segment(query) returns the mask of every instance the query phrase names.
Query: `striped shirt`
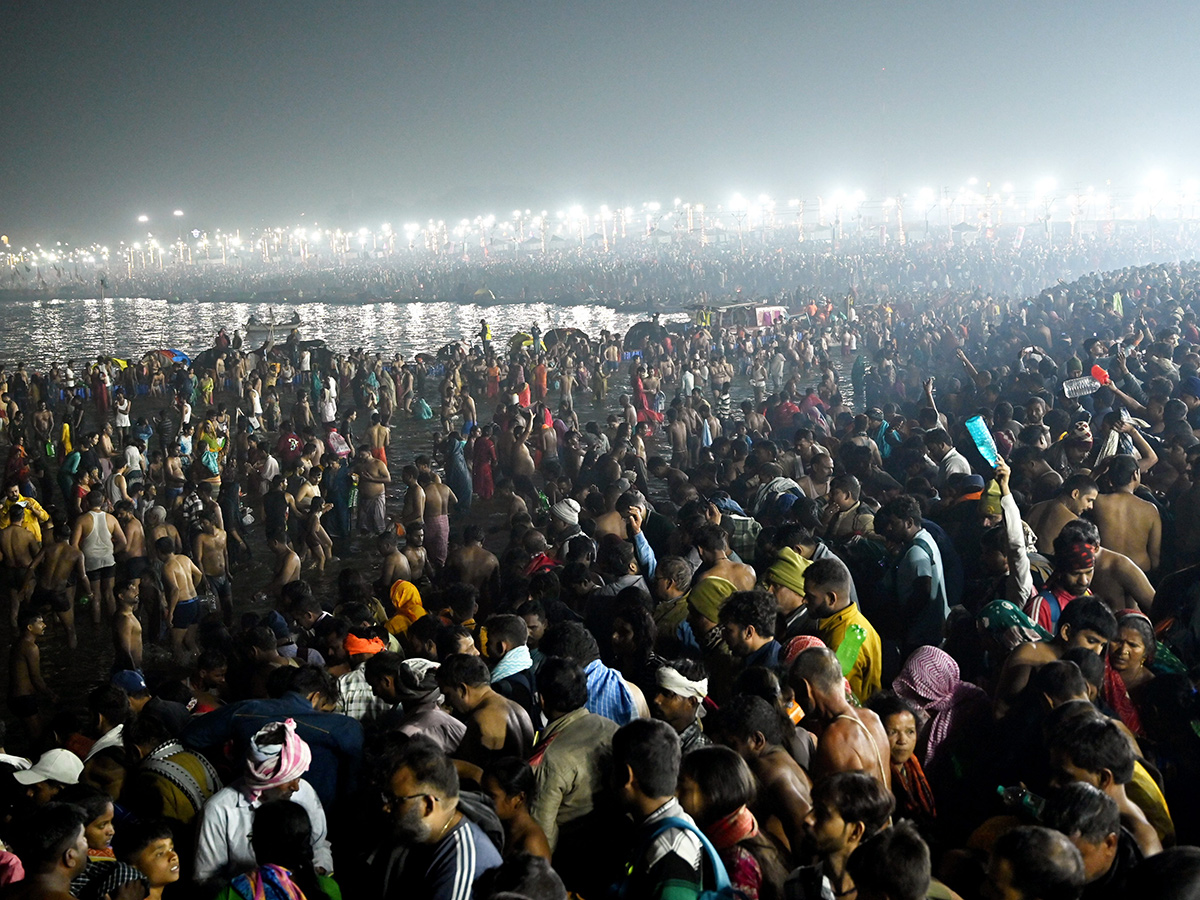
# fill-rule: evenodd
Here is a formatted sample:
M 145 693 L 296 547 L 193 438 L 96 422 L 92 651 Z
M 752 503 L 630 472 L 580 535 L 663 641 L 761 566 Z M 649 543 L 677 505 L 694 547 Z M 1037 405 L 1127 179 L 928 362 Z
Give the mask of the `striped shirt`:
M 457 826 L 435 845 L 425 876 L 423 885 L 409 882 L 406 886 L 409 897 L 437 900 L 473 900 L 473 884 L 483 873 L 500 865 L 502 860 L 498 850 L 482 829 L 464 815 Z

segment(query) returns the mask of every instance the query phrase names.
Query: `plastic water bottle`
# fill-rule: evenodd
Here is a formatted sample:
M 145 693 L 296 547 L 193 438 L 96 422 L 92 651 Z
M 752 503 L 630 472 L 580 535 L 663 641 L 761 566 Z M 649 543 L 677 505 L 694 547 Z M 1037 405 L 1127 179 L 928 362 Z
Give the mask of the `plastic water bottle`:
M 1110 378 L 1107 372 L 1098 365 L 1094 365 L 1090 374 L 1077 378 L 1064 381 L 1062 387 L 1064 395 L 1068 398 L 1076 398 L 1094 393 L 1104 386 L 1110 383 Z
M 1006 808 L 1015 812 L 1023 812 L 1038 821 L 1042 818 L 1046 800 L 1021 786 L 997 786 L 997 792 Z
M 1065 380 L 1061 386 L 1065 397 L 1073 399 L 1092 394 L 1099 390 L 1102 385 L 1098 380 L 1088 374 L 1081 377 Z

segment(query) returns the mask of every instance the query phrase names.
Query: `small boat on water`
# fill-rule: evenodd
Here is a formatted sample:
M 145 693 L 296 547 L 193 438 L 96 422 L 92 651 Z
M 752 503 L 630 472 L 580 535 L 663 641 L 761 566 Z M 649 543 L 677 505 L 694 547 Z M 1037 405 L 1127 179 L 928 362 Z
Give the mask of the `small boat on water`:
M 299 314 L 295 312 L 288 320 L 276 320 L 272 309 L 272 315 L 265 321 L 258 319 L 253 313 L 242 328 L 244 346 L 251 347 L 259 347 L 269 340 L 279 343 L 285 342 L 293 331 L 299 331 L 302 324 Z

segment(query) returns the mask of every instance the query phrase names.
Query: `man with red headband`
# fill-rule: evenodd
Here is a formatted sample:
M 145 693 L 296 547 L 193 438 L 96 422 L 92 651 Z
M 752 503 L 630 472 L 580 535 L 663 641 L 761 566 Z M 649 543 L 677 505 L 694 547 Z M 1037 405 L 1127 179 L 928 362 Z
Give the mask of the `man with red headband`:
M 1095 571 L 1095 548 L 1089 543 L 1060 534 L 1054 541 L 1054 571 L 1041 591 L 1031 597 L 1025 611 L 1034 622 L 1051 633 L 1056 631 L 1059 617 L 1068 604 L 1078 597 L 1091 596 L 1090 587 Z

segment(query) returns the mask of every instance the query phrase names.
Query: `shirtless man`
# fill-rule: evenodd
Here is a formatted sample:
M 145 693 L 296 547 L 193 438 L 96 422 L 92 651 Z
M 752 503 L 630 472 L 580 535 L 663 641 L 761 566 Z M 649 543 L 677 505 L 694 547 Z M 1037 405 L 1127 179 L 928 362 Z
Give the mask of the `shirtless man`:
M 148 511 L 145 523 L 149 530 L 146 534 L 147 545 L 148 549 L 156 550 L 159 539 L 166 537 L 170 538 L 176 553 L 182 552 L 183 547 L 181 538 L 177 529 L 174 525 L 166 521 L 166 510 L 161 506 L 155 506 Z
M 406 542 L 403 553 L 408 562 L 411 575 L 410 581 L 417 584 L 423 580 L 427 583 L 432 578 L 433 572 L 424 543 L 424 522 L 416 522 L 407 526 L 406 535 Z
M 139 579 L 149 569 L 149 558 L 144 527 L 135 515 L 132 501 L 122 501 L 116 505 L 114 513 L 124 533 L 126 542 L 124 550 L 116 556 L 124 578 Z
M 0 531 L 0 581 L 9 595 L 10 623 L 15 630 L 17 624 L 18 612 L 28 599 L 31 566 L 41 549 L 40 543 L 26 524 L 26 519 L 32 514 L 19 502 L 10 508 L 8 516 L 9 524 Z
M 815 780 L 839 772 L 860 771 L 877 779 L 890 791 L 889 740 L 879 717 L 870 710 L 851 708 L 845 697 L 844 678 L 836 655 L 830 649 L 810 648 L 797 656 L 789 671 L 789 682 L 805 715 L 805 727 L 816 735 L 817 743 L 810 770 Z
M 450 554 L 447 560 L 444 573 L 448 579 L 448 583 L 463 583 L 473 585 L 479 592 L 481 606 L 486 610 L 490 610 L 498 589 L 500 564 L 497 557 L 482 547 L 484 535 L 483 530 L 477 525 L 468 525 L 464 530 L 463 545 Z
M 504 513 L 504 522 L 499 528 L 507 528 L 514 516 L 523 514 L 528 515 L 528 507 L 524 499 L 516 493 L 511 479 L 502 476 L 496 482 L 496 496 Z
M 402 470 L 402 479 L 407 488 L 402 509 L 401 520 L 406 529 L 413 523 L 420 521 L 423 525 L 425 514 L 426 494 L 419 482 L 419 471 L 415 466 L 409 465 Z
M 592 533 L 592 538 L 598 543 L 610 534 L 624 541 L 629 535 L 628 528 L 625 523 L 625 517 L 617 511 L 617 501 L 622 495 L 622 486 L 614 484 L 605 488 L 604 497 L 604 512 L 595 517 L 595 527 Z
M 358 523 L 360 530 L 373 534 L 381 533 L 387 528 L 386 507 L 386 487 L 392 480 L 387 464 L 371 455 L 371 449 L 366 445 L 361 445 L 358 450 L 354 471 L 358 475 L 359 493 L 359 502 Z
M 114 648 L 114 669 L 125 670 L 142 670 L 143 660 L 142 626 L 136 614 L 140 600 L 140 584 L 138 578 L 126 579 L 119 580 L 114 588 L 117 601 L 117 611 L 112 620 L 112 633 Z
M 371 456 L 387 465 L 387 450 L 390 440 L 391 431 L 388 425 L 384 423 L 379 413 L 374 413 L 371 417 L 372 425 L 365 431 L 365 437 Z
M 227 626 L 231 626 L 233 621 L 232 587 L 229 561 L 227 533 L 219 527 L 212 516 L 205 514 L 200 518 L 200 530 L 193 539 L 192 550 L 192 557 L 208 581 L 217 598 L 222 617 Z
M 100 490 L 92 489 L 86 497 L 86 512 L 77 519 L 72 532 L 71 543 L 83 552 L 87 568 L 91 595 L 94 599 L 92 610 L 93 624 L 99 624 L 101 620 L 100 600 L 103 600 L 104 610 L 111 616 L 115 611 L 115 600 L 113 593 L 116 563 L 115 554 L 124 550 L 126 546 L 125 536 L 116 517 L 102 509 L 104 498 Z
M 40 666 L 40 651 L 36 640 L 45 633 L 46 625 L 41 614 L 33 610 L 25 610 L 19 615 L 18 624 L 20 638 L 11 646 L 9 662 L 9 686 L 8 703 L 10 711 L 25 722 L 33 739 L 40 738 L 44 725 L 39 706 L 39 698 L 44 697 L 52 703 L 57 703 L 57 697 L 47 686 L 42 676 Z
M 457 499 L 452 490 L 440 480 L 436 474 L 431 472 L 421 472 L 418 477 L 418 483 L 423 488 L 425 495 L 424 519 L 426 544 L 430 557 L 438 571 L 444 566 L 448 552 L 449 542 L 449 516 L 453 511 Z
M 182 459 L 177 445 L 173 445 L 168 451 L 164 472 L 165 496 L 168 507 L 173 508 L 179 506 L 187 480 L 183 468 Z
M 1086 543 L 1094 549 L 1094 572 L 1088 588 L 1091 594 L 1103 600 L 1114 613 L 1124 609 L 1137 608 L 1149 614 L 1153 601 L 1155 590 L 1144 572 L 1125 555 L 1101 547 L 1099 532 L 1095 524 L 1089 520 L 1080 518 L 1067 523 L 1060 533 L 1065 541 Z
M 762 698 L 742 695 L 722 706 L 719 740 L 734 750 L 744 759 L 760 785 L 755 813 L 764 826 L 784 839 L 793 851 L 798 852 L 803 843 L 805 820 L 812 808 L 812 780 L 785 749 L 777 711 Z
M 742 563 L 735 562 L 729 558 L 729 548 L 727 535 L 719 525 L 709 523 L 698 530 L 694 539 L 702 562 L 696 580 L 711 577 L 722 577 L 733 583 L 738 591 L 752 591 L 758 577 L 752 567 Z
M 679 409 L 673 407 L 667 410 L 668 423 L 666 431 L 668 440 L 672 453 L 670 466 L 678 472 L 687 467 L 689 461 L 688 452 L 688 429 Z
M 200 613 L 198 595 L 203 576 L 201 570 L 186 556 L 176 553 L 169 538 L 160 538 L 156 543 L 156 549 L 163 561 L 162 579 L 167 600 L 167 619 L 171 628 L 171 642 L 178 661 L 186 664 L 197 648 L 195 639 Z
M 436 679 L 448 704 L 468 728 L 454 755 L 456 760 L 466 764 L 467 768 L 459 771 L 470 773 L 475 766 L 482 770 L 495 760 L 507 756 L 527 757 L 533 743 L 534 731 L 529 715 L 519 704 L 502 696 L 491 687 L 489 669 L 483 659 L 476 655 L 455 654 L 442 661 Z
M 1158 510 L 1154 505 L 1135 496 L 1133 492 L 1142 482 L 1137 460 L 1130 456 L 1121 455 L 1110 459 L 1107 474 L 1113 492 L 1101 494 L 1095 499 L 1093 517 L 1099 529 L 1103 547 L 1126 555 L 1146 573 L 1158 568 L 1161 551 L 1162 525 Z
M 268 535 L 268 548 L 275 554 L 276 560 L 274 574 L 272 580 L 263 591 L 270 596 L 278 595 L 285 585 L 300 580 L 301 564 L 299 557 L 288 544 L 286 534 L 275 533 Z
M 527 443 L 529 432 L 524 426 L 515 426 L 512 432 L 514 439 L 510 460 L 510 471 L 515 491 L 521 495 L 528 501 L 533 500 L 536 504 L 538 492 L 533 481 L 535 469 L 534 461 Z
M 1079 473 L 1071 476 L 1064 482 L 1055 498 L 1034 505 L 1026 517 L 1027 522 L 1037 535 L 1039 551 L 1047 555 L 1052 554 L 1054 539 L 1066 524 L 1093 509 L 1094 503 L 1099 493 L 1098 487 L 1089 475 Z
M 89 585 L 83 553 L 69 542 L 70 531 L 66 523 L 54 526 L 51 538 L 32 561 L 31 567 L 35 580 L 30 608 L 38 611 L 47 605 L 53 611 L 66 631 L 68 648 L 74 650 L 77 645 L 75 625 L 74 603 L 80 586 Z
M 379 536 L 376 543 L 376 549 L 382 559 L 380 574 L 375 583 L 375 588 L 380 596 L 388 595 L 392 585 L 398 580 L 411 581 L 411 571 L 407 557 L 400 551 L 397 535 L 390 531 Z
M 54 412 L 49 409 L 45 400 L 40 400 L 32 419 L 37 448 L 44 448 L 47 443 L 53 440 L 54 422 Z
M 335 560 L 332 541 L 322 523 L 322 517 L 333 509 L 333 504 L 327 502 L 318 494 L 312 497 L 303 524 L 303 530 L 305 545 L 311 551 L 318 574 L 324 574 L 326 563 Z
M 1094 598 L 1080 597 L 1068 604 L 1060 615 L 1054 638 L 1049 641 L 1023 642 L 1012 651 L 1005 661 L 997 682 L 994 710 L 996 718 L 1002 718 L 1027 685 L 1033 672 L 1042 665 L 1061 658 L 1069 648 L 1081 647 L 1103 656 L 1117 632 L 1116 620 L 1103 602 Z

